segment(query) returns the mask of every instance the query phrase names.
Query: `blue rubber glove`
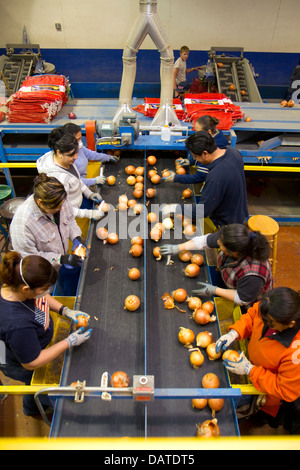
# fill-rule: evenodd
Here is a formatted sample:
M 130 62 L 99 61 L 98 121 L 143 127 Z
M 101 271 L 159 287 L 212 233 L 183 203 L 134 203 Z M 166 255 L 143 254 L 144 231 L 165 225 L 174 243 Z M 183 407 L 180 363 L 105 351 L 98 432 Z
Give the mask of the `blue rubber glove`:
M 223 362 L 223 364 L 229 371 L 238 375 L 249 375 L 251 370 L 254 366 L 247 358 L 244 353 L 243 351 L 240 355 L 240 359 L 236 362 L 225 359 Z
M 215 295 L 215 293 L 217 286 L 215 286 L 211 284 L 207 283 L 199 282 L 196 284 L 198 284 L 200 288 L 195 290 L 192 290 L 192 294 L 193 293 L 200 296 L 210 296 Z
M 220 350 L 224 351 L 238 338 L 239 334 L 233 329 L 229 331 L 229 333 L 223 335 L 216 341 L 216 345 L 215 349 L 217 354 Z

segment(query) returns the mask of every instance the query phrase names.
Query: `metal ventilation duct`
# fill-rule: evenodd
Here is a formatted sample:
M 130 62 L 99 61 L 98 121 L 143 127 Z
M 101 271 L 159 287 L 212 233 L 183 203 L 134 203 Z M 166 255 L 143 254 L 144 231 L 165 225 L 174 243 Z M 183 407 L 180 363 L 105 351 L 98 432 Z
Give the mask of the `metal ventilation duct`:
M 147 35 L 149 34 L 160 54 L 161 65 L 160 69 L 161 85 L 160 106 L 152 122 L 151 126 L 163 126 L 170 123 L 174 125 L 179 125 L 179 121 L 173 108 L 173 68 L 174 60 L 173 49 L 168 43 L 167 38 L 157 13 L 157 0 L 139 0 L 139 7 L 140 11 L 128 39 L 123 52 L 123 70 L 122 79 L 119 97 L 119 107 L 112 121 L 117 123 L 124 115 L 133 114 L 132 105 L 132 96 L 136 73 L 136 56 L 138 51 Z

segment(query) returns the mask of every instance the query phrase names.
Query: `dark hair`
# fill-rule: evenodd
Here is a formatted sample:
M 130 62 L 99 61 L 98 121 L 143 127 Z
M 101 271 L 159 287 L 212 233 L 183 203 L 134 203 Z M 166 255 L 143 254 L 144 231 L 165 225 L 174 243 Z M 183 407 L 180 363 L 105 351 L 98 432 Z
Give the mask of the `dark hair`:
M 243 257 L 249 257 L 261 261 L 265 261 L 269 258 L 270 252 L 270 245 L 265 236 L 258 231 L 251 232 L 246 225 L 240 224 L 232 224 L 221 227 L 219 234 L 219 239 L 226 248 L 232 252 L 236 252 Z
M 214 132 L 216 131 L 216 127 L 219 123 L 219 120 L 216 118 L 212 116 L 208 115 L 203 115 L 198 118 L 196 122 L 200 124 L 202 126 L 202 130 L 206 132 L 208 132 L 210 129 L 213 133 Z
M 54 151 L 55 154 L 58 150 L 62 153 L 74 152 L 75 153 L 78 149 L 78 143 L 76 138 L 71 134 L 65 132 L 62 125 L 61 127 L 53 129 L 49 135 L 48 141 L 48 145 L 50 149 Z
M 3 255 L 1 264 L 0 265 L 0 280 L 1 284 L 5 284 L 12 288 L 16 289 L 22 285 L 27 284 L 32 290 L 38 288 L 54 284 L 57 279 L 57 272 L 53 267 L 49 261 L 42 257 L 37 255 L 29 255 L 22 258 L 20 254 L 14 251 L 8 253 Z M 22 259 L 22 273 L 20 271 L 20 263 Z
M 217 150 L 217 146 L 215 142 L 215 141 L 211 135 L 204 131 L 198 131 L 200 132 L 196 132 L 188 137 L 185 142 L 187 149 L 191 151 L 191 153 L 197 156 L 197 155 L 201 155 L 204 151 L 206 151 L 210 154 Z
M 296 325 L 300 327 L 300 297 L 299 293 L 292 289 L 287 287 L 279 287 L 273 289 L 264 295 L 259 305 L 259 313 L 262 319 L 267 319 L 268 314 L 275 320 L 280 323 L 284 325 L 289 325 L 293 321 L 295 321 Z
M 81 132 L 81 127 L 76 124 L 72 122 L 71 122 L 64 124 L 63 129 L 64 133 L 68 133 L 73 135 L 74 137 L 77 133 Z
M 67 196 L 66 190 L 61 182 L 57 178 L 48 176 L 44 173 L 40 173 L 34 180 L 33 192 L 36 203 L 38 199 L 41 199 L 44 205 L 46 205 L 50 209 L 54 209 L 60 206 Z
M 187 52 L 191 51 L 190 50 L 189 47 L 184 45 L 184 47 L 183 45 L 180 49 L 180 53 Z

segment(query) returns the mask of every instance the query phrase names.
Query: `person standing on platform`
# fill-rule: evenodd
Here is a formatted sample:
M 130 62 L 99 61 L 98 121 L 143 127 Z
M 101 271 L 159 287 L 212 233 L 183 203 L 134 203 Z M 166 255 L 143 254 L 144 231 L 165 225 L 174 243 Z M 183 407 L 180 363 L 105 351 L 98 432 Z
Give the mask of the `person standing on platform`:
M 227 224 L 238 223 L 242 224 L 248 216 L 247 198 L 247 194 L 243 160 L 239 151 L 234 148 L 230 147 L 223 149 L 218 148 L 212 136 L 206 132 L 200 131 L 193 134 L 186 139 L 186 147 L 191 153 L 194 159 L 209 170 L 205 180 L 205 184 L 200 197 L 197 201 L 197 205 L 199 204 L 203 205 L 204 213 L 204 218 L 209 217 L 217 228 Z M 172 213 L 180 213 L 184 211 L 185 216 L 196 220 L 197 215 L 196 204 L 185 205 L 173 204 L 166 204 L 163 208 L 163 216 Z
M 260 410 L 256 407 L 256 413 L 252 416 L 258 422 L 267 422 L 271 427 L 275 428 L 281 425 L 292 434 L 300 434 L 300 297 L 299 293 L 287 287 L 278 287 L 265 294 L 260 302 L 255 303 L 239 320 L 229 327 L 229 333 L 221 336 L 216 342 L 216 351 L 224 351 L 236 340 L 248 339 L 248 359 L 244 353 L 240 354 L 240 358 L 235 362 L 225 359 L 224 364 L 229 371 L 238 375 L 246 375 L 257 390 L 263 394 L 260 398 Z M 253 401 L 248 405 L 248 411 L 255 409 Z M 242 410 L 237 409 L 241 418 Z M 244 404 L 244 416 L 247 408 Z M 256 395 L 253 400 L 258 400 Z
M 90 150 L 83 145 L 82 140 L 82 134 L 80 126 L 71 122 L 64 125 L 63 128 L 64 131 L 74 136 L 77 140 L 79 149 L 77 158 L 74 163 L 78 170 L 82 181 L 88 187 L 98 184 L 103 185 L 107 179 L 103 176 L 99 176 L 92 178 L 87 178 L 87 168 L 89 161 L 112 162 L 117 162 L 119 157 L 111 155 Z
M 175 61 L 173 71 L 173 84 L 174 96 L 175 98 L 179 97 L 180 93 L 180 89 L 179 85 L 183 87 L 183 83 L 184 83 L 185 90 L 187 86 L 186 83 L 187 82 L 186 78 L 186 74 L 196 71 L 199 67 L 186 68 L 186 62 L 189 56 L 190 49 L 186 46 L 182 46 L 180 49 L 180 57 Z
M 39 173 L 45 173 L 49 176 L 57 178 L 64 186 L 70 203 L 73 208 L 74 216 L 80 218 L 86 218 L 99 220 L 105 215 L 101 210 L 101 203 L 98 209 L 85 209 L 81 208 L 84 196 L 89 199 L 94 203 L 99 204 L 102 200 L 100 194 L 92 191 L 81 181 L 80 174 L 74 163 L 77 158 L 79 149 L 77 140 L 74 136 L 65 133 L 62 127 L 52 130 L 49 136 L 48 143 L 51 150 L 42 156 L 37 161 L 37 169 Z
M 82 315 L 89 321 L 90 316 L 83 312 L 69 309 L 48 294 L 49 288 L 56 282 L 57 272 L 45 258 L 35 255 L 30 255 L 22 258 L 19 253 L 12 251 L 3 256 L 0 266 L 0 340 L 5 344 L 5 363 L 1 365 L 0 369 L 7 377 L 30 385 L 34 370 L 50 363 L 68 349 L 81 344 L 88 340 L 91 334 L 91 329 L 85 331 L 82 327 L 64 339 L 48 347 L 53 335 L 53 321 L 50 314 L 50 309 L 78 323 L 78 316 Z M 25 394 L 23 398 L 23 413 L 28 416 L 34 416 L 39 413 L 33 395 Z M 52 404 L 47 396 L 42 396 L 41 402 L 45 411 Z

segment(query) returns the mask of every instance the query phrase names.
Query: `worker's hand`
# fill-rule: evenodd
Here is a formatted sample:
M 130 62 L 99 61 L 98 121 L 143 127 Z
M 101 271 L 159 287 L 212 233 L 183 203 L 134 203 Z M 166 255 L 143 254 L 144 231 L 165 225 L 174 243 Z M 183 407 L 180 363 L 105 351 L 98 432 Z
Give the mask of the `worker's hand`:
M 62 255 L 59 262 L 67 267 L 75 268 L 76 267 L 81 266 L 82 262 L 82 260 L 80 256 L 73 254 L 69 254 L 65 255 Z
M 165 177 L 162 177 L 162 181 L 165 182 L 173 182 L 175 177 L 175 172 L 171 170 L 169 170 L 170 175 Z
M 175 255 L 179 253 L 180 251 L 179 245 L 175 245 L 167 244 L 166 245 L 162 245 L 160 248 L 160 254 L 163 255 Z
M 97 176 L 95 179 L 95 183 L 98 184 L 103 185 L 106 181 L 106 177 L 104 176 Z M 98 194 L 96 193 L 95 193 L 93 194 Z M 92 199 L 91 196 L 90 199 Z
M 91 200 L 94 202 L 99 204 L 102 200 L 102 198 L 100 194 L 98 193 L 92 193 L 89 198 Z
M 66 339 L 68 341 L 69 345 L 69 347 L 78 346 L 80 345 L 89 339 L 91 335 L 92 329 L 91 329 L 84 331 L 84 330 L 83 326 L 76 331 L 69 335 Z
M 193 293 L 200 296 L 210 296 L 214 295 L 217 287 L 211 284 L 202 282 L 198 282 L 197 284 L 199 285 L 199 289 L 193 290 L 192 289 L 192 293 Z
M 120 160 L 120 156 L 112 155 L 111 154 L 109 161 L 109 162 L 113 162 L 115 163 L 119 161 Z
M 243 351 L 239 356 L 239 360 L 237 362 L 231 361 L 227 360 L 229 359 L 224 359 L 223 363 L 224 365 L 229 371 L 238 375 L 249 375 L 252 368 L 253 368 L 253 364 L 248 360 Z
M 89 323 L 90 319 L 90 315 L 87 314 L 87 313 L 77 310 L 71 310 L 70 308 L 66 307 L 65 306 L 62 312 L 62 315 L 70 319 L 77 324 L 78 322 L 78 316 L 83 316 L 87 319 L 88 323 L 87 326 Z
M 189 166 L 190 164 L 190 163 L 189 159 L 185 158 L 180 158 L 175 161 L 181 166 Z
M 177 204 L 163 204 L 161 208 L 162 210 L 162 217 L 164 218 L 169 216 L 170 214 L 175 212 L 177 207 Z
M 232 328 L 229 332 L 229 333 L 222 335 L 216 342 L 216 347 L 215 347 L 217 354 L 220 350 L 224 351 L 238 338 L 239 334 L 233 329 Z

